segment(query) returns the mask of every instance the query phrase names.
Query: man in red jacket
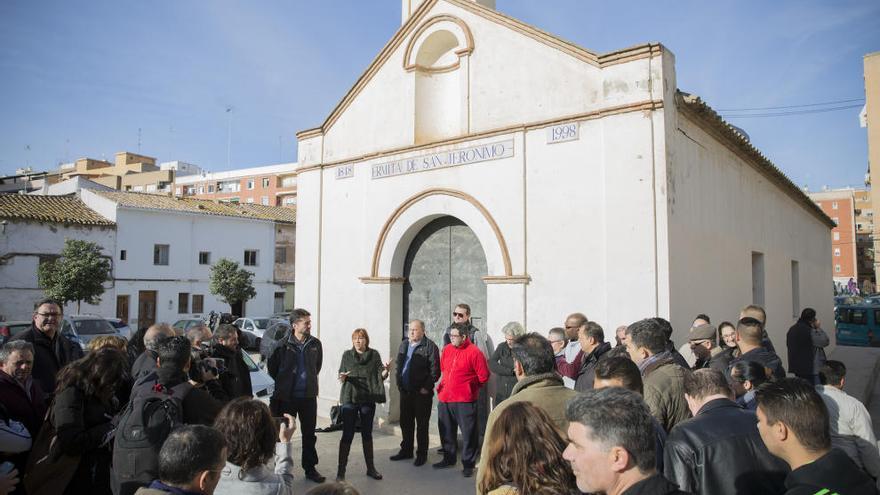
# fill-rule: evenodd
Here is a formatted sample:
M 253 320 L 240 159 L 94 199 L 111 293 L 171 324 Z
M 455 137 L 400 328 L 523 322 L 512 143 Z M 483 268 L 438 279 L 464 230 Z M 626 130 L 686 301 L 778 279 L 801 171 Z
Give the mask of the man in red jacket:
M 445 453 L 443 460 L 433 465 L 434 468 L 446 468 L 456 465 L 457 439 L 458 428 L 460 427 L 463 439 L 462 454 L 463 476 L 468 477 L 473 476 L 478 447 L 477 414 L 477 401 L 480 389 L 488 380 L 490 375 L 485 356 L 468 338 L 467 325 L 456 323 L 451 326 L 449 333 L 451 343 L 444 348 L 440 361 L 442 377 L 438 389 L 438 409 L 440 436 Z

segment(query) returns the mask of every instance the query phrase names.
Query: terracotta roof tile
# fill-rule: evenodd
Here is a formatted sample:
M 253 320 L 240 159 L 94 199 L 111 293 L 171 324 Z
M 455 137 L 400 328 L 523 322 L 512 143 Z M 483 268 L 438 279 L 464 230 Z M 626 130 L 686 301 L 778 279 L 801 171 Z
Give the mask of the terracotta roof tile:
M 92 191 L 97 194 L 115 202 L 122 207 L 166 210 L 213 215 L 249 218 L 287 223 L 296 223 L 296 210 L 292 208 L 242 203 L 240 204 L 211 200 L 188 198 L 181 198 L 160 194 L 110 191 Z
M 55 223 L 92 225 L 105 226 L 113 226 L 115 223 L 103 217 L 88 207 L 74 195 L 52 196 L 45 196 L 10 194 L 2 194 L 0 198 L 0 218 L 28 220 Z

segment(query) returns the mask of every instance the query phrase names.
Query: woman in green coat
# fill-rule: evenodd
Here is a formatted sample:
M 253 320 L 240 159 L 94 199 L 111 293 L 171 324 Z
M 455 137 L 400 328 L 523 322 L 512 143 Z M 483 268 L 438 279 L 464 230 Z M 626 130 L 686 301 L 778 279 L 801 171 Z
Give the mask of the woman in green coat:
M 339 369 L 339 379 L 342 384 L 340 397 L 343 432 L 339 447 L 338 469 L 336 481 L 344 481 L 349 453 L 354 436 L 357 419 L 360 418 L 361 433 L 363 450 L 368 476 L 377 480 L 382 479 L 382 475 L 375 469 L 373 450 L 372 430 L 376 404 L 385 402 L 385 391 L 383 381 L 388 377 L 391 361 L 383 363 L 378 352 L 369 347 L 369 337 L 365 329 L 359 328 L 352 333 L 352 348 L 344 352 Z

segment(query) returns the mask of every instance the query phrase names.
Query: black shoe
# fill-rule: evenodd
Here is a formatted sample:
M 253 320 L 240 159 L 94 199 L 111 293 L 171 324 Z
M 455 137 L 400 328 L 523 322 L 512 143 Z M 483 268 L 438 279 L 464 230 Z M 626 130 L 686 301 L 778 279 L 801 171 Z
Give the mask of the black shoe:
M 323 483 L 327 479 L 314 469 L 311 470 L 306 472 L 305 475 L 306 478 L 316 483 Z
M 414 454 L 410 453 L 406 453 L 400 450 L 397 454 L 390 456 L 390 460 L 393 461 L 403 460 L 408 459 L 412 459 Z
M 439 462 L 432 465 L 434 469 L 439 469 L 448 468 L 454 466 L 455 466 L 456 462 L 452 460 L 444 459 L 443 460 Z
M 426 462 L 427 458 L 426 454 L 421 454 L 417 455 L 413 464 L 418 467 L 424 465 Z
M 474 473 L 474 468 L 472 467 L 465 467 L 462 472 L 464 477 L 467 478 L 473 477 Z
M 437 449 L 436 453 L 438 454 L 445 455 L 446 453 L 445 449 L 441 446 L 441 447 Z
M 377 480 L 382 480 L 383 478 L 382 474 L 377 471 L 374 469 L 368 469 L 366 473 L 369 477 L 374 479 Z

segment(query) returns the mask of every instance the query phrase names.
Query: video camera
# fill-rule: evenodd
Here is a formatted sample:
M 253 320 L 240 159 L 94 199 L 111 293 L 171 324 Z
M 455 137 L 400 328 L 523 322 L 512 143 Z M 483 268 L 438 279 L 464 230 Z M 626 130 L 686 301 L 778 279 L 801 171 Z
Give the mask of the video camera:
M 212 357 L 211 356 L 213 352 L 212 344 L 202 342 L 200 347 L 191 349 L 192 362 L 189 373 L 190 379 L 200 383 L 206 381 L 202 378 L 207 374 L 212 374 L 215 378 L 226 372 L 225 359 Z

